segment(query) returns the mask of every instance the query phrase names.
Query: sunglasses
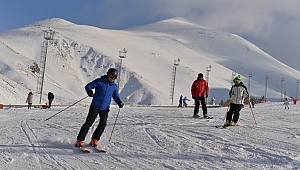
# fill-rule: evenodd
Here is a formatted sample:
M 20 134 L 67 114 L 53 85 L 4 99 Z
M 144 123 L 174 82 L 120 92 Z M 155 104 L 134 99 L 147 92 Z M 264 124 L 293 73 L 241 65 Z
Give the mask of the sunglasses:
M 117 76 L 109 76 L 109 78 L 113 80 L 117 79 Z

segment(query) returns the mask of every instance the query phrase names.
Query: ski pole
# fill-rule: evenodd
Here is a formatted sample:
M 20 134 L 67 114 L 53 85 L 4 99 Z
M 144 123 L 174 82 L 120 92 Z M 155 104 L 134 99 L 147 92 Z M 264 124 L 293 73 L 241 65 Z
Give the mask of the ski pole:
M 64 109 L 55 114 L 44 120 L 45 121 L 46 121 L 57 115 L 65 110 L 78 103 L 88 97 L 90 96 L 87 96 L 83 98 L 76 102 Z
M 120 108 L 119 108 L 116 119 L 115 120 L 112 131 L 110 136 L 109 141 L 110 142 L 112 136 L 116 123 L 120 110 Z
M 258 126 L 258 125 L 255 118 L 252 108 L 251 104 L 249 103 L 252 114 L 254 121 L 256 125 L 257 128 Z

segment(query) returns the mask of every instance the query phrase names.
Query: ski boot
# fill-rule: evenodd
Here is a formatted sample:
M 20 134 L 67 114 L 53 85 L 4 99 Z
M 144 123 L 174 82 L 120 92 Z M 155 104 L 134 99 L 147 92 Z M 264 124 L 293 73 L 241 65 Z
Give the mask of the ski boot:
M 194 118 L 198 118 L 201 117 L 197 114 L 194 114 L 193 117 Z
M 89 144 L 90 146 L 95 147 L 98 145 L 98 140 L 94 139 L 91 139 L 90 143 Z
M 82 147 L 84 143 L 82 140 L 77 140 L 75 144 L 75 147 Z

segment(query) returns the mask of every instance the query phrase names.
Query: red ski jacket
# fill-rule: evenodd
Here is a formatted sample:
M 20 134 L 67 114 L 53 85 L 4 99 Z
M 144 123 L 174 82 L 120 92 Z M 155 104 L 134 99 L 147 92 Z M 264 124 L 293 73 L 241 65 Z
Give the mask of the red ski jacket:
M 191 92 L 192 96 L 197 97 L 205 97 L 209 95 L 209 87 L 207 81 L 203 79 L 198 79 L 194 81 L 191 88 Z

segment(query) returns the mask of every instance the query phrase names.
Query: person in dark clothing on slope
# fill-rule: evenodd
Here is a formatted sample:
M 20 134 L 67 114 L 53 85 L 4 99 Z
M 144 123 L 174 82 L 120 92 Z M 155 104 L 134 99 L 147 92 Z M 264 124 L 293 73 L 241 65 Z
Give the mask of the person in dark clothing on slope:
M 115 79 L 117 79 L 118 72 L 115 68 L 111 68 L 107 71 L 107 75 L 102 76 L 89 83 L 84 87 L 89 97 L 93 97 L 92 102 L 89 109 L 88 115 L 85 122 L 82 126 L 78 135 L 75 147 L 80 147 L 83 145 L 84 141 L 89 129 L 92 125 L 99 114 L 100 120 L 98 125 L 96 129 L 93 133 L 91 140 L 90 145 L 96 147 L 104 130 L 106 126 L 109 110 L 112 97 L 121 109 L 124 105 L 120 99 L 118 91 L 117 83 L 114 83 Z M 93 93 L 92 89 L 95 89 L 95 93 Z
M 254 108 L 255 103 L 253 99 L 251 102 L 251 107 Z
M 179 99 L 179 103 L 178 107 L 182 107 L 183 98 L 182 94 Z
M 233 79 L 234 84 L 235 83 L 231 88 L 229 95 L 232 100 L 229 111 L 227 112 L 226 119 L 224 126 L 234 126 L 237 124 L 239 117 L 240 113 L 239 113 L 242 108 L 243 108 L 244 104 L 244 96 L 245 94 L 249 101 L 250 100 L 249 95 L 249 94 L 246 87 L 241 81 L 242 76 L 240 75 L 237 76 L 237 77 Z
M 48 101 L 49 103 L 48 108 L 51 108 L 52 102 L 54 98 L 54 94 L 52 92 L 48 92 Z
M 289 102 L 288 98 L 285 98 L 284 102 L 285 108 L 285 109 L 288 108 L 289 110 Z
M 200 101 L 202 107 L 203 115 L 205 118 L 209 118 L 208 117 L 207 113 L 206 100 L 209 94 L 209 87 L 207 81 L 203 79 L 203 74 L 201 73 L 199 73 L 197 78 L 198 79 L 194 81 L 192 85 L 191 90 L 192 97 L 195 101 L 194 113 L 193 117 L 196 118 L 201 117 L 197 114 L 199 113 Z

